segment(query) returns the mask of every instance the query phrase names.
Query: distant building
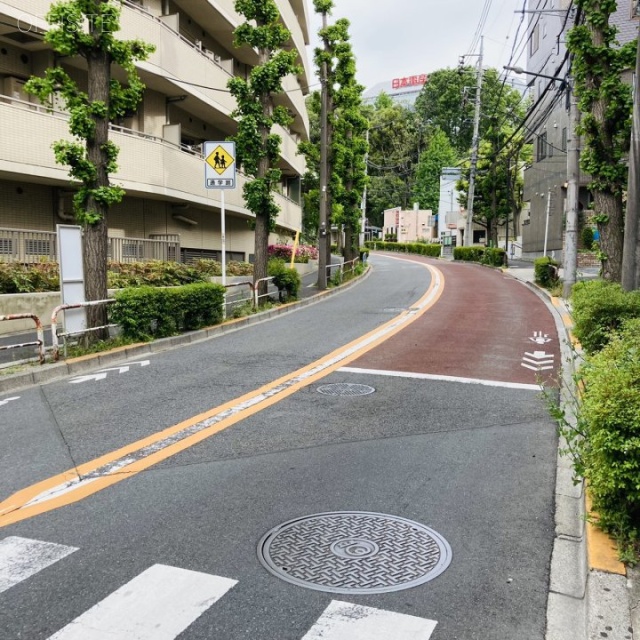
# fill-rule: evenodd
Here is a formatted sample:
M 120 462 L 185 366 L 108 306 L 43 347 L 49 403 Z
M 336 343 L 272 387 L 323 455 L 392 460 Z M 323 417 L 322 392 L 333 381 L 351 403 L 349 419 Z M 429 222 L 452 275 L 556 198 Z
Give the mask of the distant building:
M 383 239 L 388 236 L 395 236 L 398 243 L 424 241 L 429 242 L 436 239 L 435 230 L 435 226 L 436 216 L 433 215 L 431 210 L 422 210 L 415 208 L 412 210 L 403 210 L 399 207 L 384 210 Z
M 413 107 L 417 98 L 428 80 L 427 74 L 415 75 L 395 78 L 387 81 L 381 82 L 364 92 L 362 101 L 366 104 L 373 104 L 379 96 L 383 93 L 387 95 L 395 102 L 409 108 Z

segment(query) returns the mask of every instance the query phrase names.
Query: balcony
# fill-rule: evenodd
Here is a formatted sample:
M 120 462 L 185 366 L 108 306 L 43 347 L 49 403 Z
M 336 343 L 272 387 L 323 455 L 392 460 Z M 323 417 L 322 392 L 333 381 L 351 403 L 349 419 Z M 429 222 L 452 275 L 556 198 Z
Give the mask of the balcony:
M 112 179 L 125 189 L 128 195 L 142 197 L 148 196 L 175 202 L 186 202 L 204 208 L 220 208 L 220 191 L 206 189 L 204 185 L 204 161 L 199 151 L 174 145 L 158 137 L 114 126 L 110 138 L 120 149 L 117 172 Z M 13 179 L 17 175 L 33 176 L 35 181 L 68 186 L 69 180 L 67 168 L 56 164 L 51 144 L 58 139 L 70 139 L 66 114 L 49 111 L 45 107 L 0 95 L 0 176 Z M 292 231 L 301 227 L 301 210 L 299 205 L 280 194 L 276 194 L 276 201 L 281 210 L 277 224 Z M 226 210 L 242 217 L 252 218 L 243 201 L 242 188 L 248 179 L 238 172 L 237 188 L 225 194 Z

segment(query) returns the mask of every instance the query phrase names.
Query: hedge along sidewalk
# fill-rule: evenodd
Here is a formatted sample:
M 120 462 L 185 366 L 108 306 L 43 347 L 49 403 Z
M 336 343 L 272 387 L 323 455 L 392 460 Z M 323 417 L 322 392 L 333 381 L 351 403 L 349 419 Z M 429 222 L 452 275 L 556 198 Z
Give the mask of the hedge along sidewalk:
M 615 545 L 610 538 L 586 521 L 586 498 L 583 483 L 573 484 L 573 467 L 570 457 L 559 455 L 564 443 L 559 442 L 557 461 L 555 535 L 550 571 L 550 586 L 547 609 L 547 627 L 545 640 L 585 640 L 598 637 L 606 637 L 610 640 L 630 640 L 631 610 L 640 604 L 640 584 L 637 588 L 637 596 L 632 600 L 624 573 L 611 573 L 611 567 L 624 572 L 624 565 L 618 562 Z M 580 361 L 579 347 L 572 332 L 573 320 L 564 300 L 550 295 L 548 291 L 534 284 L 534 265 L 530 269 L 521 267 L 503 268 L 504 271 L 527 286 L 543 300 L 552 313 L 558 331 L 562 361 L 561 407 L 566 411 L 566 417 L 575 426 L 573 399 L 576 393 L 574 376 Z
M 342 285 L 330 288 L 311 296 L 271 309 L 238 319 L 231 319 L 221 324 L 206 328 L 148 342 L 129 345 L 98 353 L 90 354 L 62 362 L 39 365 L 23 365 L 25 370 L 12 374 L 0 375 L 0 394 L 14 391 L 29 386 L 43 384 L 65 377 L 80 375 L 88 371 L 108 366 L 134 358 L 156 353 L 208 339 L 220 337 L 225 334 L 237 331 L 247 326 L 267 321 L 283 314 L 293 312 L 301 308 L 321 302 L 328 297 L 341 293 L 362 281 L 370 275 L 372 267 L 368 266 L 362 275 L 349 280 Z

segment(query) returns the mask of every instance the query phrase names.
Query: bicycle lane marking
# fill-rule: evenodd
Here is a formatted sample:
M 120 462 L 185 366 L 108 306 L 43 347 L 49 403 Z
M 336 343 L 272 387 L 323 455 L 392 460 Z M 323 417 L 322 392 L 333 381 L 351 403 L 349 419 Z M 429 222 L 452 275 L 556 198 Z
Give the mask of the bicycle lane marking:
M 431 282 L 425 294 L 410 308 L 372 331 L 306 366 L 242 396 L 119 449 L 27 487 L 0 502 L 0 528 L 76 502 L 138 473 L 179 453 L 274 404 L 346 365 L 391 337 L 426 313 L 439 299 L 444 289 L 444 278 L 441 271 L 432 265 L 422 264 L 431 274 Z

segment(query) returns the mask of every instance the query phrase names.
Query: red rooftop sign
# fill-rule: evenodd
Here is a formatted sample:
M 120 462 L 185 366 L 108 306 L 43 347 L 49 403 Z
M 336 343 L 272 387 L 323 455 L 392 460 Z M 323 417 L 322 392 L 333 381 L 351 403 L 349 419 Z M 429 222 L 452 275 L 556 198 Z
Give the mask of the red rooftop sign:
M 395 89 L 403 88 L 407 87 L 420 86 L 424 85 L 427 81 L 428 77 L 425 73 L 420 75 L 417 75 L 400 78 L 396 78 L 392 80 L 392 88 Z

